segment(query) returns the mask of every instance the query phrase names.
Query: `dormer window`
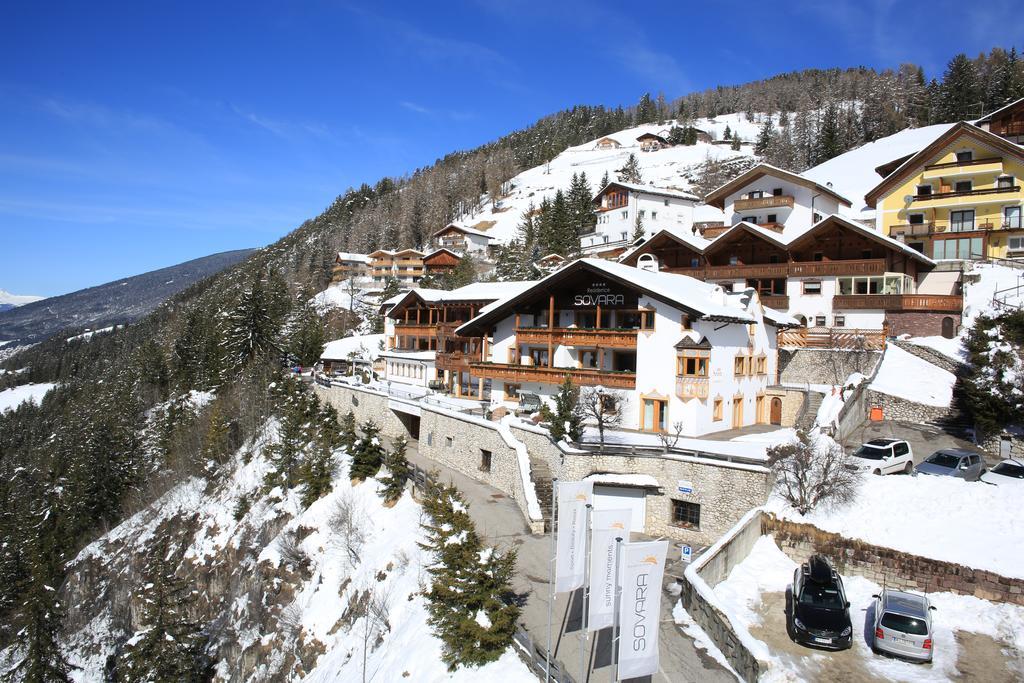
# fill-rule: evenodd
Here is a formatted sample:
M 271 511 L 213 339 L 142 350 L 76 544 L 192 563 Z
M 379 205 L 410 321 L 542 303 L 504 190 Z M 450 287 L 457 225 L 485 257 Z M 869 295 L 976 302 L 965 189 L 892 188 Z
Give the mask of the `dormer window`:
M 774 188 L 772 191 L 772 195 L 775 196 L 782 196 L 783 192 L 783 188 Z
M 970 149 L 965 151 L 961 151 L 956 153 L 956 159 L 957 163 L 965 163 L 973 161 L 973 153 Z
M 750 191 L 748 194 L 748 199 L 761 199 L 764 195 L 763 191 L 758 190 L 756 191 Z

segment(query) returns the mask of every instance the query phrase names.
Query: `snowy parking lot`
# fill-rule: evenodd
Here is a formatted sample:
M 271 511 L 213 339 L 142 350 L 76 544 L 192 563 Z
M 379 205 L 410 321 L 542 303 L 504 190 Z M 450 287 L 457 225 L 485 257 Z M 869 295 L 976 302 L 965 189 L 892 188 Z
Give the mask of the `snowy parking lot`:
M 749 631 L 755 655 L 774 664 L 764 680 L 923 681 L 970 680 L 999 682 L 1021 680 L 1024 669 L 1024 607 L 989 602 L 978 598 L 947 593 L 932 593 L 928 596 L 934 606 L 934 661 L 929 664 L 918 664 L 872 653 L 874 596 L 882 587 L 862 577 L 845 575 L 844 579 L 855 635 L 853 647 L 848 651 L 830 652 L 811 649 L 794 643 L 788 636 L 786 624 L 787 595 L 797 564 L 780 550 L 770 536 L 759 539 L 746 559 L 733 568 L 727 579 L 713 588 L 718 601 Z

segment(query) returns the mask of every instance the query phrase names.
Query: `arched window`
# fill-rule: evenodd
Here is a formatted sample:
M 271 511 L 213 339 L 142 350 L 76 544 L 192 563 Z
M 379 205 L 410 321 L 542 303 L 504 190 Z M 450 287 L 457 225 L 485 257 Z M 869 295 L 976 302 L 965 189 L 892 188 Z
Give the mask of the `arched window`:
M 955 336 L 955 329 L 956 325 L 954 319 L 948 316 L 942 319 L 941 328 L 941 333 L 944 338 L 950 339 Z

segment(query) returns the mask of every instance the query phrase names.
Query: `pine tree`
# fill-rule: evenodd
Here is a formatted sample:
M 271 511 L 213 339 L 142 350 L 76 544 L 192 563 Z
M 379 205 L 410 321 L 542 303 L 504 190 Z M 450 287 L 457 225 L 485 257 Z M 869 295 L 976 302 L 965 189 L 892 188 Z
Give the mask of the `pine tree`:
M 265 483 L 268 488 L 278 486 L 286 490 L 293 488 L 299 483 L 300 469 L 305 451 L 312 439 L 311 435 L 313 415 L 311 409 L 311 403 L 299 381 L 293 377 L 289 376 L 276 383 L 273 390 L 277 405 L 275 412 L 278 417 L 278 428 L 277 439 L 267 450 L 267 455 L 274 468 L 265 476 Z
M 555 408 L 553 412 L 546 404 L 541 411 L 543 419 L 549 423 L 549 431 L 553 440 L 558 441 L 565 439 L 575 442 L 579 441 L 583 434 L 583 418 L 579 403 L 579 390 L 567 374 L 561 385 L 560 389 L 554 400 Z
M 297 360 L 301 366 L 310 367 L 318 361 L 324 349 L 325 339 L 325 325 L 323 317 L 318 312 L 309 295 L 303 295 L 305 302 L 298 310 L 289 339 L 289 351 Z
M 409 464 L 406 457 L 407 441 L 404 437 L 399 437 L 394 443 L 392 448 L 384 458 L 384 465 L 388 471 L 388 476 L 380 478 L 384 486 L 381 493 L 385 502 L 392 504 L 398 500 L 404 492 L 409 476 Z
M 725 140 L 731 140 L 732 138 L 732 132 L 730 126 L 727 124 L 724 131 L 723 138 Z
M 280 304 L 274 302 L 265 289 L 262 281 L 258 275 L 254 275 L 250 284 L 240 293 L 237 304 L 228 317 L 229 326 L 224 343 L 228 368 L 239 369 L 257 357 L 268 355 L 278 350 L 277 340 L 278 326 L 276 318 Z
M 570 187 L 567 193 L 567 199 L 571 221 L 575 231 L 576 240 L 581 235 L 591 231 L 595 221 L 592 199 L 593 195 L 585 171 L 572 176 Z
M 818 137 L 816 148 L 815 164 L 819 164 L 843 153 L 844 149 L 841 137 L 838 106 L 831 101 L 826 107 L 823 113 L 821 126 Z
M 643 184 L 642 175 L 636 155 L 631 152 L 625 164 L 618 174 L 618 178 L 620 182 L 635 184 Z
M 220 401 L 215 401 L 210 410 L 208 420 L 208 425 L 203 442 L 201 457 L 204 462 L 222 463 L 229 450 L 230 423 L 224 415 Z
M 362 424 L 360 428 L 362 435 L 357 441 L 353 449 L 350 475 L 353 480 L 363 481 L 376 475 L 383 463 L 384 451 L 379 437 L 380 429 L 371 419 Z
M 334 455 L 342 446 L 342 432 L 336 410 L 331 405 L 323 404 L 314 396 L 313 401 L 318 428 L 300 468 L 299 478 L 302 489 L 302 504 L 307 507 L 332 491 L 337 466 Z
M 635 243 L 639 240 L 643 240 L 646 234 L 643 220 L 638 211 L 635 221 L 630 243 Z
M 142 605 L 142 623 L 144 627 L 129 640 L 123 659 L 125 680 L 158 683 L 198 682 L 205 679 L 206 670 L 203 651 L 206 639 L 200 626 L 189 617 L 189 609 L 197 593 L 188 579 L 177 575 L 181 552 L 171 545 L 167 535 L 160 535 L 148 556 L 144 584 L 137 589 L 135 597 Z
M 730 149 L 733 151 L 740 151 L 741 149 L 742 142 L 741 138 L 737 134 L 733 139 L 730 145 Z
M 757 140 L 754 147 L 754 153 L 758 156 L 762 157 L 766 156 L 772 142 L 774 134 L 774 129 L 772 125 L 772 118 L 769 114 L 765 119 L 759 132 Z
M 973 119 L 980 115 L 980 106 L 983 98 L 977 72 L 973 62 L 961 52 L 950 61 L 945 72 L 939 93 L 939 114 L 941 122 L 950 122 Z
M 611 182 L 609 174 L 607 170 L 603 174 L 599 186 L 599 190 L 603 190 Z
M 353 412 L 350 410 L 340 419 L 340 434 L 339 443 L 340 447 L 350 451 L 353 449 L 358 438 L 356 427 L 356 420 Z

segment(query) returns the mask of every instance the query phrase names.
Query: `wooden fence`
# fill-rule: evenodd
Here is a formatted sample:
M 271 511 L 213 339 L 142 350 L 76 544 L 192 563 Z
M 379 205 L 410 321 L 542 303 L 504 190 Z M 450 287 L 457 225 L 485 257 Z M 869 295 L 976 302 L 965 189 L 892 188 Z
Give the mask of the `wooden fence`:
M 779 347 L 848 350 L 884 350 L 886 342 L 886 330 L 844 328 L 798 328 L 780 331 L 778 337 Z

